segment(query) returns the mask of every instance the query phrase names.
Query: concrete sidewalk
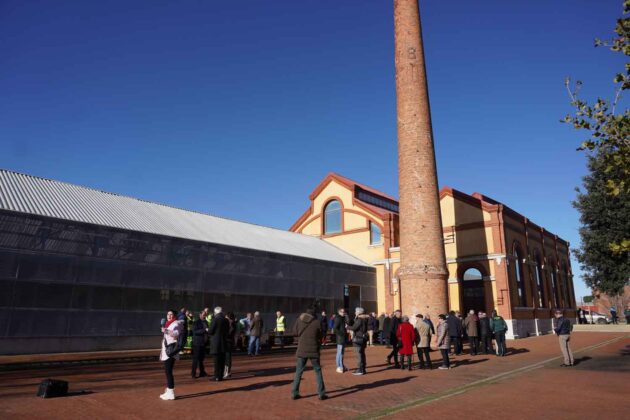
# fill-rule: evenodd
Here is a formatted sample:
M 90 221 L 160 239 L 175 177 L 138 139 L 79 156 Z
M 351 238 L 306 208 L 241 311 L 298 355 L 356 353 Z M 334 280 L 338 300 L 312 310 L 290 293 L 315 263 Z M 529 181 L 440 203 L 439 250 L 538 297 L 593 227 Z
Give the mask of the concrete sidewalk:
M 630 367 L 630 334 L 577 332 L 572 337 L 571 344 L 580 363 L 575 368 L 560 368 L 560 354 L 557 337 L 551 336 L 535 337 L 509 342 L 510 354 L 504 358 L 488 355 L 454 357 L 456 367 L 451 370 L 415 370 L 411 372 L 392 369 L 385 363 L 387 349 L 376 347 L 367 349 L 368 375 L 335 374 L 333 349 L 325 349 L 322 354 L 322 363 L 329 400 L 319 401 L 316 395 L 316 386 L 312 370 L 305 371 L 301 392 L 303 399 L 294 402 L 290 398 L 290 389 L 296 360 L 292 354 L 267 354 L 257 357 L 244 357 L 236 359 L 233 378 L 219 383 L 190 378 L 190 360 L 176 362 L 175 374 L 177 401 L 161 401 L 158 397 L 165 387 L 164 374 L 160 362 L 147 362 L 55 368 L 0 373 L 0 418 L 123 418 L 128 419 L 185 417 L 189 419 L 216 417 L 238 419 L 344 418 L 393 416 L 443 418 L 485 418 L 507 412 L 511 418 L 583 418 L 584 414 L 593 410 L 592 401 L 599 399 L 607 404 L 596 404 L 598 415 L 611 419 L 622 418 L 630 409 L 628 400 Z M 48 377 L 69 380 L 71 392 L 84 390 L 92 392 L 58 399 L 45 400 L 34 397 L 39 381 Z M 582 400 L 564 397 L 567 403 L 558 404 L 562 389 L 572 390 L 577 386 L 587 387 L 590 397 Z M 352 369 L 356 363 L 350 348 L 346 351 L 346 364 Z M 431 352 L 432 357 L 439 363 L 439 352 Z M 609 402 L 617 396 L 615 405 Z

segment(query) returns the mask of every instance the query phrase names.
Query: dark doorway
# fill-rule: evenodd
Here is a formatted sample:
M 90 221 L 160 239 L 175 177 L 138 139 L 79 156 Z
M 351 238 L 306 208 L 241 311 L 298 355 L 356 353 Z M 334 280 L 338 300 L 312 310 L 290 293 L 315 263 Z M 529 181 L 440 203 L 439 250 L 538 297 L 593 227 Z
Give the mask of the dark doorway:
M 350 313 L 354 313 L 354 309 L 361 306 L 361 297 L 360 286 L 348 285 L 344 285 L 344 306 Z
M 486 312 L 485 290 L 485 286 L 482 273 L 477 268 L 469 268 L 464 273 L 461 285 L 462 287 L 462 305 L 461 312 L 466 313 L 472 309 L 476 312 L 481 310 Z

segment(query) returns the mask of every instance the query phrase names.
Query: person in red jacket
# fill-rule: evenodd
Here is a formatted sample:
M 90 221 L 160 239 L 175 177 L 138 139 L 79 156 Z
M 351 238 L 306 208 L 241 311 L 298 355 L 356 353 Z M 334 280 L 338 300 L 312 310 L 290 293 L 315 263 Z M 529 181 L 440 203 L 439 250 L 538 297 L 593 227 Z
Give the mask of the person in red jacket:
M 414 351 L 414 346 L 416 339 L 416 335 L 414 327 L 410 324 L 408 316 L 403 316 L 402 321 L 399 325 L 396 335 L 398 340 L 399 349 L 399 353 L 401 356 L 401 369 L 405 369 L 405 359 L 407 359 L 408 370 L 412 371 L 412 358 Z

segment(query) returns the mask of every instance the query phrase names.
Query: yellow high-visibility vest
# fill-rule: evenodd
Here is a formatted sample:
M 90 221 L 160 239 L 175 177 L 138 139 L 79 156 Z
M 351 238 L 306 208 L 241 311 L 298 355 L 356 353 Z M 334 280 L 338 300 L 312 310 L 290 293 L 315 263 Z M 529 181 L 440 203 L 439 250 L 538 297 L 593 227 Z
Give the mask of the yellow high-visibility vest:
M 276 325 L 276 332 L 285 332 L 284 316 L 281 316 L 277 318 Z

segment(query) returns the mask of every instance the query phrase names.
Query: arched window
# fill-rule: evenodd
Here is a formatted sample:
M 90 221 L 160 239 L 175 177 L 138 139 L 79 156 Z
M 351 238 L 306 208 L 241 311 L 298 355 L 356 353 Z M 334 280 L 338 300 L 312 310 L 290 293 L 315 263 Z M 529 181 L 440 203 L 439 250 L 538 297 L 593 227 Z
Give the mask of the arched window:
M 380 228 L 374 223 L 370 222 L 370 244 L 372 245 L 376 245 L 381 244 L 381 240 L 382 236 Z
M 555 261 L 551 261 L 548 265 L 549 265 L 549 269 L 551 274 L 550 276 L 551 280 L 551 287 L 553 299 L 553 304 L 555 308 L 559 308 L 560 307 L 557 290 L 557 277 L 556 266 Z
M 545 296 L 545 292 L 542 268 L 540 256 L 537 249 L 534 254 L 535 268 L 534 273 L 535 277 L 538 296 L 539 307 L 544 307 L 546 301 Z
M 514 270 L 517 289 L 518 299 L 518 305 L 522 307 L 526 306 L 525 284 L 524 280 L 522 262 L 520 249 L 517 243 L 514 243 L 513 250 L 513 255 L 515 262 L 515 266 Z
M 336 200 L 332 200 L 325 206 L 324 211 L 324 234 L 328 234 L 337 233 L 341 232 L 342 228 L 341 217 L 342 217 L 341 206 L 340 202 Z
M 563 298 L 564 296 L 564 307 L 566 308 L 570 308 L 571 306 L 571 299 L 569 287 L 569 270 L 567 267 L 567 263 L 563 261 L 562 266 L 562 279 L 564 284 L 564 288 L 563 292 L 564 292 Z
M 464 281 L 471 280 L 480 280 L 484 279 L 482 274 L 478 269 L 474 268 L 469 268 L 464 272 L 463 279 Z

